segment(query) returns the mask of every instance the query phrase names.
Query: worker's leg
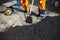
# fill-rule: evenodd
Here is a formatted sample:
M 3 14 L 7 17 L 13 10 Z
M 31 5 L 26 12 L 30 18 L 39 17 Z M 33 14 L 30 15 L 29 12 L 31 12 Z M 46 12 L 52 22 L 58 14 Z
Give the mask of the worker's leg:
M 40 10 L 40 14 L 41 18 L 45 18 L 45 14 L 44 16 L 45 13 L 45 10 Z
M 27 13 L 30 13 L 30 5 L 28 3 L 27 9 L 26 7 Z
M 30 13 L 30 8 L 29 4 L 27 5 L 25 5 L 25 13 Z
M 39 14 L 42 19 L 46 18 L 45 17 L 44 13 L 45 15 L 45 10 L 39 10 Z
M 26 0 L 25 6 L 25 10 L 27 11 L 28 14 L 30 11 L 30 7 L 29 0 Z

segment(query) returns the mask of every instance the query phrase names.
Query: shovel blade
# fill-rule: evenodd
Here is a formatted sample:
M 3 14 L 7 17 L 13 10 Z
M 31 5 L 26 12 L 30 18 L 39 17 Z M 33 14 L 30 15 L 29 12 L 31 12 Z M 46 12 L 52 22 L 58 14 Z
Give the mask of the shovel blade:
M 31 16 L 27 16 L 26 21 L 28 23 L 32 23 L 32 17 Z

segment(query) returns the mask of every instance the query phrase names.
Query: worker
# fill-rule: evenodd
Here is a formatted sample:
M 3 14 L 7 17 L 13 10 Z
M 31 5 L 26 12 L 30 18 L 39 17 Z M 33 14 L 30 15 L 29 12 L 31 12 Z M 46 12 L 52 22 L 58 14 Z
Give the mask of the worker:
M 25 10 L 25 12 L 29 13 L 30 11 L 30 7 L 29 0 L 21 0 L 20 6 L 21 5 Z
M 38 14 L 41 18 L 45 18 L 44 13 L 45 15 L 46 4 L 46 0 L 38 0 L 38 6 L 39 14 Z

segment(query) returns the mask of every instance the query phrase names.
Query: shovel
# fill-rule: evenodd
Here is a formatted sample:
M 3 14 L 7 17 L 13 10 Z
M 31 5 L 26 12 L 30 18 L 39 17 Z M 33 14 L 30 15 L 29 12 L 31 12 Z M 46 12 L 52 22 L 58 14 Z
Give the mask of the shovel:
M 34 0 L 32 0 L 32 7 L 31 5 L 29 16 L 27 16 L 26 21 L 28 23 L 32 23 L 31 11 L 33 6 Z

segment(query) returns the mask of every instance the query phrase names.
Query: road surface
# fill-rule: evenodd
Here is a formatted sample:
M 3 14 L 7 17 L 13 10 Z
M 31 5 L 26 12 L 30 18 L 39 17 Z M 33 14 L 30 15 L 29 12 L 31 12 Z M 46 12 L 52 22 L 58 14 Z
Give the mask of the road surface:
M 32 15 L 33 19 L 33 24 L 26 23 L 24 20 L 25 20 L 24 15 L 23 17 L 24 13 L 22 12 L 14 12 L 11 16 L 7 16 L 3 14 L 0 14 L 0 40 L 60 40 L 60 16 L 58 12 L 57 14 L 55 10 L 54 12 L 54 8 L 50 5 L 48 3 L 47 7 L 48 11 L 47 9 L 45 16 L 47 16 L 46 19 L 41 21 L 42 20 L 38 19 L 37 18 L 34 14 Z M 38 14 L 38 9 L 36 5 L 34 5 L 32 12 L 33 10 L 33 12 Z M 1 6 L 0 7 L 0 11 L 2 9 L 3 10 Z

